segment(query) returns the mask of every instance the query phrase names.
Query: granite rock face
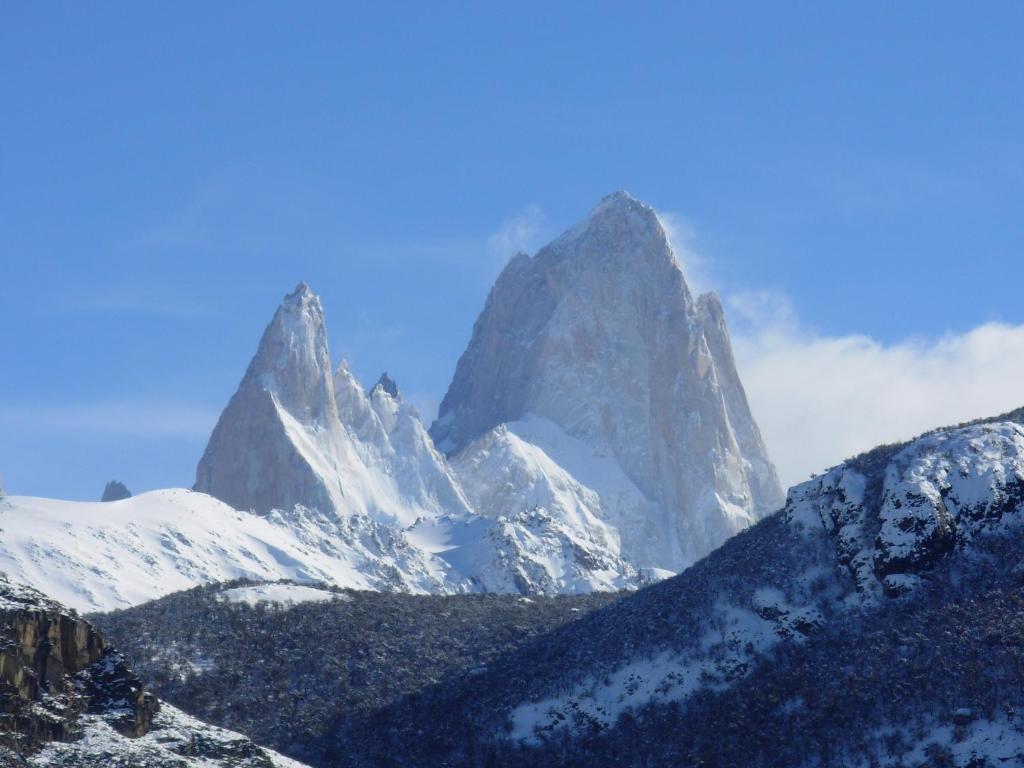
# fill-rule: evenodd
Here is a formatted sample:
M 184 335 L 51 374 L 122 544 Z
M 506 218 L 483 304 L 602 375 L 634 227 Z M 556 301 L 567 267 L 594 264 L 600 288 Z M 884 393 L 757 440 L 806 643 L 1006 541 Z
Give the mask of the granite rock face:
M 679 571 L 784 502 L 784 496 L 754 420 L 737 373 L 720 304 L 714 294 L 693 298 L 656 212 L 623 192 L 606 197 L 585 220 L 531 257 L 521 253 L 510 261 L 491 291 L 430 432 L 440 449 L 454 456 L 495 427 L 537 418 L 556 426 L 569 440 L 581 443 L 599 460 L 611 459 L 632 486 L 601 495 L 601 518 L 620 533 L 623 555 L 637 565 Z
M 198 467 L 195 489 L 216 497 L 235 508 L 265 514 L 275 509 L 291 513 L 297 506 L 339 516 L 364 515 L 376 520 L 407 525 L 424 514 L 469 513 L 468 505 L 448 471 L 444 458 L 435 450 L 413 407 L 402 402 L 396 383 L 386 375 L 367 393 L 343 362 L 333 375 L 323 311 L 318 297 L 303 283 L 285 298 L 263 336 L 258 349 L 238 389 L 221 416 Z
M 301 764 L 258 746 L 244 736 L 202 723 L 171 706 L 161 704 L 129 667 L 123 654 L 111 647 L 91 623 L 30 587 L 12 583 L 0 572 L 0 765 L 46 768 L 108 768 L 113 765 L 128 768 L 304 768 Z
M 266 513 L 273 509 L 293 509 L 297 504 L 329 511 L 340 506 L 344 497 L 338 466 L 346 456 L 334 396 L 326 331 L 321 303 L 304 282 L 284 299 L 264 334 L 239 388 L 220 417 L 197 469 L 195 489 L 210 494 L 237 509 Z
M 0 573 L 0 712 L 4 714 L 0 737 L 0 746 L 20 754 L 33 752 L 48 741 L 71 741 L 79 735 L 78 717 L 85 714 L 110 714 L 109 725 L 121 735 L 136 737 L 146 733 L 159 704 L 131 674 L 121 656 L 107 646 L 102 638 L 90 624 L 34 590 L 9 583 L 4 575 Z

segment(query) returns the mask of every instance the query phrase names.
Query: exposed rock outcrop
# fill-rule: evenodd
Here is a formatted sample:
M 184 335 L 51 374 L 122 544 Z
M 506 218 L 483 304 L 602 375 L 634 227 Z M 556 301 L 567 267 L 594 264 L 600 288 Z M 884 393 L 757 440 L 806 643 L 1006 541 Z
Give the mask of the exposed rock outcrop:
M 240 734 L 209 726 L 168 705 L 161 705 L 129 668 L 124 656 L 109 645 L 91 623 L 33 589 L 13 584 L 0 572 L 0 765 L 46 768 L 260 768 L 303 768 L 299 763 L 262 748 Z
M 31 589 L 11 584 L 0 574 L 0 636 L 3 644 L 0 650 L 0 707 L 4 724 L 0 731 L 0 745 L 22 754 L 30 753 L 49 741 L 70 741 L 80 735 L 79 716 L 86 714 L 106 714 L 109 725 L 122 735 L 137 737 L 146 733 L 158 708 L 156 700 L 129 671 L 122 656 L 108 647 L 92 625 Z
M 131 498 L 132 495 L 128 488 L 121 482 L 116 480 L 112 480 L 106 484 L 100 500 L 103 502 L 111 502 Z

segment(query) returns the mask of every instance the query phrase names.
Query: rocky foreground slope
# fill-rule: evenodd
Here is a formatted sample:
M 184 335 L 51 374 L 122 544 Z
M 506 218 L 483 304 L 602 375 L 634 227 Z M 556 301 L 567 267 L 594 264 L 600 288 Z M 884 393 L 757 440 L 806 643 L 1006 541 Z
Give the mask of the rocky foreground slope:
M 606 765 L 798 766 L 1000 766 L 1024 764 L 1024 414 L 1023 410 L 992 420 L 934 432 L 904 445 L 886 446 L 857 457 L 791 490 L 785 509 L 741 533 L 679 576 L 618 599 L 478 663 L 465 660 L 439 670 L 396 696 L 381 696 L 383 678 L 362 678 L 364 706 L 339 719 L 328 744 L 317 736 L 315 764 L 326 766 L 579 766 Z M 396 674 L 418 667 L 424 649 L 445 648 L 444 631 L 457 633 L 465 617 L 456 597 L 419 599 L 448 601 L 451 630 L 437 624 L 429 641 L 413 623 L 400 626 L 401 649 L 386 664 Z M 218 665 L 239 664 L 241 643 L 217 643 Z M 328 681 L 310 680 L 273 691 L 286 701 Z M 145 613 L 153 631 L 166 633 L 174 620 L 161 621 L 156 607 Z M 348 652 L 337 660 L 347 672 L 360 666 Z M 283 611 L 278 637 L 287 637 L 288 611 Z M 382 632 L 391 628 L 391 617 L 378 615 Z M 488 626 L 486 611 L 469 625 Z
M 0 766 L 74 766 L 78 768 L 219 768 L 301 768 L 301 764 L 261 748 L 239 734 L 206 725 L 171 706 L 161 704 L 130 670 L 123 655 L 111 646 L 90 623 L 32 589 L 12 584 L 0 573 Z

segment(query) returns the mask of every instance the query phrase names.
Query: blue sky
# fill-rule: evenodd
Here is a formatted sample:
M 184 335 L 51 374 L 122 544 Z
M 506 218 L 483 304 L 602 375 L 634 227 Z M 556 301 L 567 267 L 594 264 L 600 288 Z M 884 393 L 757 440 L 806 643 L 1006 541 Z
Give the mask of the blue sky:
M 693 278 L 730 296 L 742 363 L 759 385 L 752 397 L 772 445 L 793 415 L 801 374 L 781 388 L 770 375 L 784 359 L 796 369 L 854 345 L 863 356 L 843 357 L 839 383 L 817 382 L 817 395 L 839 387 L 877 358 L 886 361 L 873 382 L 913 364 L 922 387 L 957 381 L 981 346 L 1000 389 L 990 403 L 978 378 L 944 393 L 906 425 L 874 412 L 879 428 L 795 460 L 801 446 L 780 446 L 788 466 L 834 462 L 860 443 L 995 406 L 1017 397 L 1009 364 L 1024 317 L 1021 295 L 1024 181 L 1024 4 L 818 3 L 515 4 L 6 3 L 0 28 L 0 339 L 0 467 L 10 492 L 92 499 L 113 476 L 136 490 L 190 484 L 207 432 L 236 385 L 279 298 L 303 278 L 324 298 L 334 358 L 346 357 L 366 384 L 386 367 L 424 411 L 441 398 L 493 278 L 515 247 L 534 248 L 582 216 L 605 193 L 624 187 L 670 217 Z M 847 397 L 861 408 L 881 394 L 864 380 Z M 981 326 L 995 329 L 993 339 L 970 336 Z

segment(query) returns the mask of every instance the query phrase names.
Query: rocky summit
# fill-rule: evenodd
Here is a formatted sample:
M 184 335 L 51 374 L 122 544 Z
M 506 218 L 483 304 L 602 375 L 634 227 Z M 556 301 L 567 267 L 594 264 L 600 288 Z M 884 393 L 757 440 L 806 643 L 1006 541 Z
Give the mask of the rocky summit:
M 730 536 L 783 504 L 783 493 L 750 410 L 734 361 L 721 305 L 714 293 L 693 298 L 663 226 L 653 209 L 621 191 L 603 199 L 588 217 L 531 257 L 521 253 L 509 262 L 491 291 L 430 432 L 440 448 L 451 456 L 474 450 L 473 443 L 502 424 L 547 455 L 596 495 L 595 515 L 619 534 L 623 556 L 635 565 L 677 571 L 704 555 Z

